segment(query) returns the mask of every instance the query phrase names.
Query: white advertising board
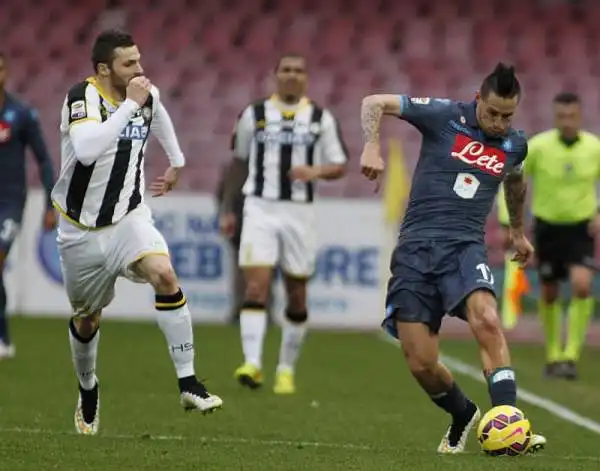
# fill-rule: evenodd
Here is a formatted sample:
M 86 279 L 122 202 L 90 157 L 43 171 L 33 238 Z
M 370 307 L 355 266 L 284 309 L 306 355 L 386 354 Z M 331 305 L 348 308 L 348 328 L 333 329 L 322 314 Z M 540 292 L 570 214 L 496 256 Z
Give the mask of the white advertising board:
M 383 312 L 382 278 L 386 274 L 387 261 L 381 205 L 375 201 L 343 200 L 323 199 L 316 203 L 319 250 L 316 275 L 310 283 L 309 307 L 312 326 L 348 328 L 377 328 Z M 227 322 L 232 300 L 231 291 L 232 261 L 229 245 L 218 233 L 216 207 L 211 195 L 184 193 L 175 193 L 163 198 L 148 199 L 157 225 L 169 244 L 174 266 L 187 297 L 196 322 Z M 68 301 L 62 285 L 62 278 L 56 243 L 56 232 L 42 234 L 40 227 L 44 205 L 42 191 L 31 191 L 19 238 L 13 249 L 5 275 L 11 312 L 26 315 L 68 316 L 70 311 Z M 106 309 L 106 315 L 112 318 L 143 319 L 154 319 L 153 294 L 150 286 L 134 284 L 126 280 L 118 280 L 115 301 Z M 285 299 L 281 283 L 277 283 L 276 302 L 278 317 L 285 307 Z

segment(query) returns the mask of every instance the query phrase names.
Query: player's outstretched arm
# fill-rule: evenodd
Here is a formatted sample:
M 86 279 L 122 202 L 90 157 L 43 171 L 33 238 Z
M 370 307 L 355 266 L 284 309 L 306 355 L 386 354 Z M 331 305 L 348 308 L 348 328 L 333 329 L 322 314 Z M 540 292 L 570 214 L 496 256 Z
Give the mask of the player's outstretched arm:
M 362 100 L 361 113 L 361 124 L 365 143 L 379 143 L 380 122 L 383 115 L 390 115 L 399 116 L 401 112 L 401 101 L 397 95 L 385 94 L 371 95 L 366 97 Z

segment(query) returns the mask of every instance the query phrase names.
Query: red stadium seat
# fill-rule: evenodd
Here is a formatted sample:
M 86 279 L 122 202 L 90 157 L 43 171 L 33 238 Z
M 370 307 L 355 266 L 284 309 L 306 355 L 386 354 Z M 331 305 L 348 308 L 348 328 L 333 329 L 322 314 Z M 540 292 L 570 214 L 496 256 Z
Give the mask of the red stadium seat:
M 238 112 L 251 100 L 273 92 L 273 67 L 280 54 L 291 51 L 308 55 L 311 95 L 316 101 L 335 110 L 355 162 L 362 147 L 359 113 L 361 97 L 377 91 L 472 99 L 483 78 L 499 60 L 516 61 L 525 92 L 524 104 L 517 117 L 529 134 L 551 126 L 550 105 L 554 94 L 570 86 L 585 97 L 584 117 L 590 130 L 599 127 L 600 90 L 597 83 L 600 72 L 600 10 L 592 0 L 581 1 L 583 14 L 577 16 L 573 7 L 559 4 L 542 8 L 527 0 L 497 0 L 349 1 L 288 0 L 284 2 L 264 2 L 256 0 L 173 0 L 168 2 L 142 0 L 124 3 L 129 26 L 144 55 L 143 60 L 148 75 L 159 87 L 172 115 L 185 153 L 195 157 L 181 185 L 188 189 L 211 191 L 223 160 L 229 158 L 228 139 Z M 43 8 L 18 0 L 0 1 L 0 30 L 3 48 L 11 57 L 11 86 L 39 108 L 54 157 L 58 159 L 59 137 L 56 131 L 59 108 L 69 85 L 90 74 L 89 51 L 105 1 L 99 0 L 84 2 L 38 2 Z M 354 170 L 345 180 L 320 188 L 323 194 L 356 197 L 372 197 L 372 186 Z M 413 168 L 419 149 L 420 135 L 408 125 L 386 121 L 383 135 L 401 138 L 409 168 Z M 164 171 L 165 159 L 148 159 L 148 176 Z M 163 153 L 153 145 L 150 155 Z M 496 245 L 496 234 L 490 232 L 489 239 Z M 144 21 L 135 21 L 142 14 Z

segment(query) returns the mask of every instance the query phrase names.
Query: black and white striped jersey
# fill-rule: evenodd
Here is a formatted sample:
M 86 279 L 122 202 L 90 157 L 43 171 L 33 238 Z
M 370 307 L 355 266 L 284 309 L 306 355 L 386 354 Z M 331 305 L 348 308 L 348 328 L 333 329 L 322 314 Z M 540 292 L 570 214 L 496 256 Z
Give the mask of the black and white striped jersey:
M 61 171 L 52 193 L 53 203 L 63 216 L 77 225 L 86 228 L 102 228 L 117 222 L 143 202 L 145 189 L 144 172 L 144 157 L 151 129 L 155 132 L 173 165 L 182 166 L 185 161 L 178 144 L 169 115 L 160 102 L 158 89 L 153 87 L 146 102 L 141 106 L 129 99 L 118 105 L 101 88 L 93 77 L 72 87 L 65 98 L 62 108 L 60 129 L 61 135 Z
M 265 100 L 258 101 L 246 107 L 240 115 L 234 129 L 231 146 L 235 158 L 248 160 L 249 173 L 242 192 L 247 196 L 257 196 L 265 199 L 311 203 L 314 198 L 314 184 L 310 182 L 291 181 L 288 174 L 292 167 L 303 165 L 312 166 L 330 164 L 345 164 L 348 159 L 348 153 L 342 137 L 338 123 L 330 111 L 320 107 L 306 98 L 293 106 L 283 104 L 275 95 Z

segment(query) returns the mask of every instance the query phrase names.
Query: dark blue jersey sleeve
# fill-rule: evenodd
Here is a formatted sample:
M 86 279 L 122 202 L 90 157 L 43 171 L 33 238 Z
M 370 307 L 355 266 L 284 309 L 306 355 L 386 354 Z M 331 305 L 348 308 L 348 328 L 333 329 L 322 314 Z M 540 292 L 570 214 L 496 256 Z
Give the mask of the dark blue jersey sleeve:
M 519 173 L 523 170 L 524 162 L 527 156 L 528 152 L 528 142 L 526 136 L 522 131 L 518 131 L 513 137 L 509 138 L 510 140 L 508 145 L 511 149 L 515 156 L 513 167 L 510 171 Z
M 411 97 L 407 95 L 400 95 L 400 118 L 410 123 L 423 133 L 432 132 L 436 132 L 445 125 L 449 118 L 453 102 L 447 99 Z
M 46 192 L 48 205 L 51 206 L 51 201 L 50 196 L 54 183 L 54 175 L 52 162 L 41 128 L 37 111 L 34 109 L 30 108 L 25 110 L 25 128 L 26 144 L 30 147 L 39 166 L 40 178 Z

